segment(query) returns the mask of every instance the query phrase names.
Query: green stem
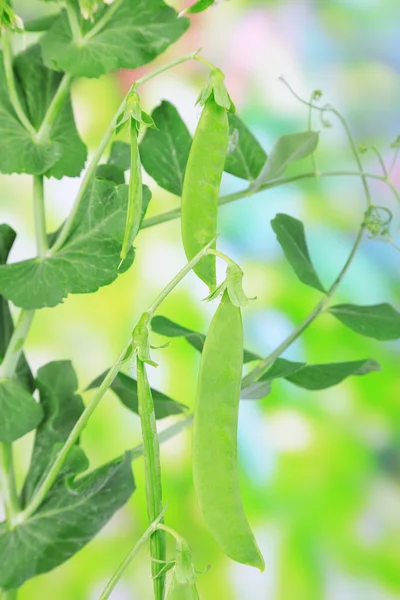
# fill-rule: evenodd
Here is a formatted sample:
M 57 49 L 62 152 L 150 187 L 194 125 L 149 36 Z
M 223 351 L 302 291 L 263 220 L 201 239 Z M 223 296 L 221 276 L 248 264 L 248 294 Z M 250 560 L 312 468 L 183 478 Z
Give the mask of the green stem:
M 74 42 L 79 44 L 82 40 L 82 34 L 78 16 L 75 8 L 66 1 L 64 7 L 67 13 L 68 20 Z
M 269 182 L 262 185 L 254 191 L 249 187 L 243 190 L 220 197 L 218 203 L 221 206 L 241 199 L 247 197 L 251 197 L 258 193 L 292 183 L 295 183 L 302 180 L 342 176 L 359 177 L 364 176 L 368 178 L 381 181 L 387 184 L 391 190 L 397 201 L 400 205 L 400 197 L 399 193 L 391 181 L 382 176 L 371 173 L 362 173 L 358 171 L 326 171 L 316 173 L 313 171 Z M 181 213 L 181 208 L 179 207 L 156 216 L 145 219 L 141 225 L 141 229 L 145 229 L 179 218 Z
M 137 357 L 137 378 L 139 407 L 144 453 L 144 462 L 147 509 L 149 521 L 153 523 L 162 510 L 162 486 L 161 473 L 160 450 L 153 401 L 146 370 L 145 363 Z M 165 533 L 156 530 L 150 540 L 150 551 L 152 559 L 152 571 L 155 599 L 163 600 L 164 578 L 160 573 L 166 560 L 166 546 Z
M 10 340 L 3 360 L 0 366 L 0 378 L 13 378 L 18 362 L 22 352 L 24 342 L 28 334 L 34 313 L 34 310 L 22 310 Z
M 260 378 L 263 374 L 272 364 L 304 331 L 320 314 L 324 312 L 337 289 L 347 272 L 362 241 L 366 225 L 362 224 L 359 231 L 350 253 L 344 265 L 339 274 L 323 298 L 297 328 L 270 354 L 264 359 L 251 371 L 242 379 L 242 389 L 247 388 Z
M 169 427 L 158 434 L 158 438 L 160 445 L 171 439 L 192 425 L 193 421 L 193 414 L 189 413 L 186 417 L 181 419 Z M 142 443 L 134 448 L 130 452 L 131 460 L 133 461 L 142 457 L 144 452 L 144 447 Z
M 7 524 L 11 527 L 16 514 L 18 514 L 20 508 L 16 486 L 13 462 L 13 452 L 11 443 L 2 442 L 0 445 L 0 490 Z
M 183 269 L 173 278 L 161 292 L 154 301 L 145 312 L 149 314 L 150 319 L 160 305 L 165 299 L 180 282 L 207 253 L 211 245 L 215 242 L 215 237 L 199 252 L 195 255 L 191 261 L 187 263 Z
M 114 0 L 114 2 L 108 7 L 106 11 L 94 26 L 90 30 L 84 37 L 85 41 L 89 40 L 102 31 L 109 21 L 121 3 L 121 0 Z
M 110 580 L 100 596 L 99 600 L 107 600 L 110 596 L 115 587 L 122 576 L 143 545 L 148 541 L 153 534 L 157 530 L 157 526 L 165 513 L 166 509 L 164 509 L 156 520 L 152 522 L 148 528 L 135 545 L 132 550 L 130 550 Z
M 48 138 L 52 128 L 68 96 L 72 79 L 71 74 L 64 74 L 55 94 L 48 108 L 39 130 L 35 136 L 38 143 L 44 143 Z
M 63 226 L 59 235 L 55 243 L 50 250 L 50 255 L 54 255 L 63 245 L 71 232 L 74 220 L 85 193 L 94 174 L 98 164 L 104 152 L 112 138 L 118 117 L 125 105 L 126 99 L 132 89 L 138 87 L 163 72 L 177 65 L 194 58 L 195 53 L 191 53 L 169 63 L 144 76 L 136 81 L 126 95 L 114 116 L 90 162 L 89 166 L 85 174 L 73 206 L 71 211 Z
M 1 36 L 3 51 L 3 57 L 5 73 L 9 96 L 14 110 L 20 122 L 30 134 L 34 136 L 37 132 L 31 123 L 22 107 L 17 91 L 14 76 L 12 51 L 10 42 L 9 33 L 5 32 Z
M 198 62 L 200 62 L 206 66 L 210 71 L 214 71 L 218 68 L 209 61 L 202 57 L 197 55 L 195 58 Z
M 127 353 L 131 344 L 130 339 L 103 380 L 100 386 L 89 402 L 81 416 L 76 423 L 64 445 L 60 451 L 45 478 L 26 509 L 17 515 L 14 520 L 14 524 L 18 524 L 23 522 L 29 518 L 39 507 L 54 483 L 71 450 L 77 441 L 93 413 L 116 377 L 125 361 Z
M 36 237 L 37 253 L 39 257 L 43 258 L 46 254 L 48 249 L 48 245 L 46 229 L 45 207 L 44 200 L 44 179 L 42 175 L 34 176 L 33 181 L 34 192 L 33 196 L 34 202 L 34 217 Z

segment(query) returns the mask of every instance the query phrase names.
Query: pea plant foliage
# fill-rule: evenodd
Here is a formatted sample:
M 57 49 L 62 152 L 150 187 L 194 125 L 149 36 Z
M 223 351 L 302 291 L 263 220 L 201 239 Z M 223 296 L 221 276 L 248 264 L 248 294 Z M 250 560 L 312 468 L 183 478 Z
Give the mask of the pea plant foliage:
M 37 254 L 14 263 L 8 261 L 17 233 L 5 222 L 0 227 L 0 481 L 4 520 L 0 524 L 0 588 L 5 599 L 16 599 L 25 581 L 60 566 L 91 540 L 136 491 L 131 464 L 141 456 L 145 466 L 148 527 L 139 540 L 134 539 L 122 564 L 111 567 L 110 580 L 100 597 L 106 600 L 143 544 L 150 548 L 149 572 L 156 600 L 199 599 L 192 551 L 183 534 L 168 527 L 168 507 L 163 498 L 160 456 L 163 441 L 193 425 L 193 484 L 203 522 L 223 552 L 233 560 L 263 571 L 265 563 L 247 516 L 239 487 L 237 459 L 237 427 L 240 402 L 264 399 L 278 378 L 312 392 L 340 384 L 347 377 L 364 376 L 381 368 L 370 356 L 344 363 L 334 355 L 328 364 L 307 364 L 283 358 L 286 349 L 324 312 L 358 334 L 384 341 L 400 338 L 400 313 L 391 304 L 362 305 L 334 303 L 334 295 L 364 239 L 385 241 L 398 250 L 390 209 L 374 204 L 370 189 L 371 178 L 384 182 L 397 202 L 400 197 L 390 178 L 400 147 L 400 139 L 393 142 L 393 163 L 386 167 L 378 152 L 378 173 L 366 173 L 361 160 L 366 147 L 356 145 L 346 121 L 332 106 L 322 104 L 319 90 L 305 101 L 283 80 L 289 91 L 308 108 L 308 127 L 279 137 L 267 153 L 237 114 L 222 71 L 196 51 L 151 70 L 132 85 L 92 157 L 77 132 L 70 96 L 71 83 L 78 77 L 93 78 L 121 68 L 133 69 L 151 62 L 188 30 L 191 14 L 212 8 L 213 1 L 199 0 L 179 14 L 161 0 L 77 0 L 55 1 L 50 16 L 23 23 L 8 0 L 0 0 L 0 173 L 30 175 Z M 220 250 L 218 238 L 221 206 L 294 181 L 344 175 L 359 178 L 365 194 L 365 208 L 344 266 L 330 286 L 323 283 L 310 257 L 303 222 L 279 211 L 270 225 L 295 276 L 321 296 L 318 303 L 290 335 L 267 357 L 244 349 L 242 314 L 249 302 L 242 285 L 243 272 L 238 264 Z M 51 361 L 33 374 L 23 348 L 36 312 L 67 300 L 71 294 L 91 294 L 135 266 L 136 237 L 140 231 L 179 218 L 187 262 L 127 333 L 127 342 L 107 372 L 79 385 L 72 361 Z M 143 444 L 108 463 L 92 470 L 79 439 L 108 389 L 140 420 Z M 201 355 L 194 411 L 148 385 L 148 370 L 156 366 L 149 342 L 153 331 L 168 340 L 183 336 Z M 198 99 L 202 112 L 193 138 L 173 103 L 165 100 L 149 114 L 140 97 L 141 86 L 164 71 L 191 60 L 202 64 L 206 77 Z M 216 310 L 207 332 L 196 331 L 162 316 L 161 304 L 191 270 L 208 286 L 207 301 L 215 301 Z M 355 165 L 348 171 L 319 171 L 317 163 L 318 144 L 329 112 L 345 130 Z M 44 180 L 83 176 L 70 214 L 55 233 L 47 230 Z M 143 169 L 158 186 L 180 198 L 178 209 L 145 218 L 153 191 L 142 182 Z M 34 431 L 34 442 L 23 486 L 16 485 L 13 457 L 13 442 Z M 224 171 L 244 181 L 243 190 L 224 196 L 219 193 Z M 156 421 L 173 415 L 177 422 L 158 435 Z M 288 177 L 285 170 L 298 160 L 309 169 Z M 24 50 L 17 54 L 15 40 L 25 32 L 31 32 Z M 216 261 L 224 261 L 227 275 L 221 283 L 216 279 Z M 86 407 L 77 391 L 82 385 L 93 391 Z M 167 556 L 167 537 L 173 541 L 174 556 Z M 126 365 L 134 366 L 135 378 L 126 374 Z

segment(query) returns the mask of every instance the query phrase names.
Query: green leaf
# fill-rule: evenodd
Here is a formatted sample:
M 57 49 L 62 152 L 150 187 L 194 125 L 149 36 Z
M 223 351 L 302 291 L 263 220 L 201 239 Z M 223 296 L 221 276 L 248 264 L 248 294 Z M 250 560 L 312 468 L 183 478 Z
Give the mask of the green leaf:
M 288 261 L 298 277 L 303 283 L 324 293 L 326 292 L 312 264 L 309 253 L 305 236 L 304 226 L 302 222 L 288 215 L 282 214 L 278 214 L 271 222 L 272 227 Z
M 13 322 L 8 303 L 0 294 L 0 363 L 3 359 L 14 330 Z M 16 238 L 16 234 L 12 228 L 5 224 L 0 224 L 0 265 L 6 264 L 8 257 L 10 251 Z M 16 370 L 16 380 L 31 393 L 35 390 L 35 384 L 33 376 L 23 353 L 18 362 Z
M 2 133 L 0 140 L 0 170 L 4 173 L 18 173 L 43 174 L 60 179 L 64 176 L 75 177 L 79 175 L 85 163 L 87 151 L 77 132 L 70 99 L 66 100 L 46 140 L 38 143 L 19 121 L 14 111 L 9 98 L 5 78 L 2 56 L 0 54 L 0 129 Z M 35 129 L 39 128 L 61 79 L 62 75 L 44 67 L 39 46 L 35 44 L 16 57 L 14 65 L 16 81 L 19 85 L 21 102 Z
M 103 164 L 99 165 L 96 169 L 95 176 L 98 179 L 102 179 L 113 182 L 117 185 L 125 184 L 125 178 L 124 171 L 118 166 L 114 164 L 106 163 L 108 164 Z
M 0 379 L 0 442 L 12 442 L 17 439 L 36 428 L 43 416 L 42 408 L 38 405 L 30 394 L 20 385 L 16 382 L 10 379 Z
M 279 378 L 287 377 L 299 371 L 305 367 L 305 363 L 289 361 L 285 359 L 278 358 L 266 372 L 262 376 L 259 380 L 255 382 L 241 391 L 241 399 L 249 399 L 247 400 L 261 399 L 268 395 L 271 390 L 271 384 L 274 379 Z
M 336 305 L 330 308 L 329 312 L 349 328 L 362 335 L 384 341 L 393 340 L 400 338 L 400 313 L 387 303 L 382 304 L 362 306 L 347 304 Z
M 280 137 L 275 144 L 264 167 L 254 183 L 254 187 L 258 187 L 263 184 L 279 177 L 283 174 L 288 166 L 293 162 L 310 156 L 315 150 L 318 144 L 319 136 L 318 132 L 309 131 L 301 133 L 285 135 Z
M 235 149 L 227 156 L 224 170 L 229 173 L 245 180 L 252 181 L 258 177 L 267 159 L 267 155 L 257 140 L 239 117 L 229 112 L 228 116 L 231 136 L 236 132 L 238 136 L 238 143 Z
M 137 381 L 134 379 L 120 372 L 113 382 L 110 387 L 125 406 L 130 410 L 138 414 L 138 402 Z M 156 419 L 162 419 L 169 416 L 183 413 L 188 410 L 188 407 L 173 400 L 161 392 L 151 388 L 155 411 L 155 415 Z M 104 372 L 91 383 L 87 389 L 92 389 L 100 386 L 107 372 Z
M 339 363 L 320 364 L 305 366 L 297 372 L 289 376 L 285 376 L 286 379 L 297 386 L 311 390 L 319 390 L 334 386 L 338 384 L 351 375 L 364 375 L 381 369 L 380 365 L 376 361 L 369 359 Z
M 176 12 L 161 0 L 122 0 L 117 4 L 97 12 L 92 23 L 85 23 L 83 40 L 74 40 L 65 9 L 60 15 L 49 31 L 40 40 L 45 61 L 48 66 L 70 73 L 78 77 L 97 77 L 109 71 L 124 68 L 133 69 L 152 61 L 185 32 L 189 24 L 188 19 L 177 19 Z M 109 19 L 103 17 L 108 13 Z M 100 19 L 104 26 L 99 25 Z
M 202 12 L 211 6 L 215 3 L 215 0 L 197 0 L 197 2 L 196 2 L 189 7 L 185 12 L 188 14 L 193 14 Z
M 129 453 L 124 458 L 107 464 L 86 475 L 78 477 L 75 481 L 60 481 L 54 486 L 45 500 L 33 517 L 11 529 L 4 523 L 0 524 L 0 587 L 7 590 L 19 587 L 28 579 L 49 571 L 66 561 L 88 543 L 102 528 L 120 507 L 125 504 L 136 488 L 133 480 Z
M 124 171 L 130 170 L 130 145 L 127 143 L 119 141 L 114 141 L 111 147 L 110 154 L 108 160 L 108 164 L 115 165 L 122 169 Z
M 142 164 L 146 171 L 157 183 L 161 187 L 174 194 L 181 196 L 184 176 L 192 140 L 190 133 L 175 107 L 165 99 L 151 114 L 158 130 L 148 129 L 140 146 L 140 152 Z
M 88 187 L 74 221 L 71 234 L 62 247 L 54 254 L 43 258 L 35 258 L 0 267 L 0 292 L 17 306 L 25 308 L 40 308 L 46 306 L 55 306 L 70 293 L 93 293 L 100 287 L 112 283 L 117 277 L 124 229 L 128 194 L 128 188 L 125 184 L 117 187 L 112 183 L 104 180 L 94 180 Z M 128 265 L 134 260 L 132 250 L 129 255 Z
M 49 463 L 49 452 L 55 445 L 64 443 L 84 410 L 84 405 L 80 396 L 76 394 L 78 383 L 74 369 L 70 361 L 54 361 L 40 368 L 37 375 L 37 385 L 40 397 L 40 405 L 43 410 L 44 417 L 36 431 L 30 467 L 25 482 L 23 492 L 23 499 L 25 503 L 29 501 Z
M 58 17 L 58 14 L 53 14 L 49 15 L 45 15 L 45 16 L 30 20 L 24 23 L 24 28 L 26 32 L 42 32 L 47 31 L 51 27 Z
M 184 337 L 189 344 L 193 346 L 197 350 L 202 352 L 206 335 L 194 331 L 182 326 L 163 316 L 155 316 L 151 321 L 151 327 L 153 331 L 161 335 L 172 338 L 175 337 Z M 245 363 L 260 359 L 261 357 L 250 351 L 244 349 L 244 357 L 243 362 Z

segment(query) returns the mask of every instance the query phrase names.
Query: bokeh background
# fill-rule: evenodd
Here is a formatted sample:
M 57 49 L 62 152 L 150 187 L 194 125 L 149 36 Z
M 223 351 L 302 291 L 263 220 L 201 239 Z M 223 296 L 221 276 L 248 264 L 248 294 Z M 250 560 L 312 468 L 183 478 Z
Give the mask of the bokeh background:
M 169 503 L 167 521 L 191 542 L 199 571 L 212 568 L 198 579 L 201 598 L 212 600 L 389 600 L 400 599 L 400 344 L 379 343 L 355 334 L 327 315 L 321 317 L 287 352 L 286 357 L 315 363 L 373 357 L 382 363 L 383 371 L 364 377 L 354 377 L 328 391 L 312 393 L 277 380 L 270 395 L 260 402 L 241 402 L 239 435 L 241 480 L 246 510 L 267 562 L 264 574 L 234 563 L 224 557 L 204 527 L 194 498 L 190 464 L 190 433 L 184 433 L 162 446 L 164 494 Z M 400 8 L 397 0 L 229 0 L 193 18 L 191 30 L 158 60 L 160 64 L 202 46 L 204 56 L 222 68 L 239 114 L 268 152 L 277 136 L 306 129 L 308 110 L 293 99 L 278 79 L 281 74 L 307 99 L 316 88 L 347 117 L 356 140 L 376 144 L 387 163 L 392 159 L 390 144 L 400 132 L 400 55 L 399 36 Z M 248 296 L 258 296 L 243 313 L 247 348 L 266 355 L 289 334 L 319 300 L 318 293 L 300 284 L 284 259 L 269 223 L 277 212 L 286 212 L 304 220 L 313 259 L 325 284 L 332 282 L 346 259 L 364 211 L 362 186 L 358 178 L 328 178 L 272 190 L 224 207 L 220 214 L 220 246 L 243 266 Z M 35 370 L 49 360 L 71 359 L 78 373 L 81 389 L 108 367 L 121 348 L 137 318 L 162 287 L 185 263 L 178 220 L 142 231 L 137 240 L 137 257 L 133 268 L 112 285 L 91 296 L 71 296 L 55 309 L 39 311 L 27 344 L 27 354 Z M 125 554 L 146 528 L 143 463 L 139 460 L 133 465 L 138 491 L 91 544 L 61 567 L 24 585 L 20 599 L 94 600 Z M 388 245 L 366 239 L 336 297 L 337 301 L 369 304 L 387 301 L 400 305 L 400 254 Z M 73 96 L 79 131 L 93 151 L 127 88 L 147 68 L 74 83 Z M 139 421 L 110 392 L 93 417 L 81 441 L 94 467 L 140 442 Z M 143 106 L 149 111 L 165 98 L 175 104 L 193 133 L 200 111 L 193 103 L 208 74 L 201 64 L 184 64 L 142 87 Z M 192 407 L 200 356 L 182 340 L 176 340 L 155 356 L 161 365 L 150 372 L 152 385 Z M 30 178 L 0 176 L 0 216 L 20 233 L 11 259 L 17 260 L 34 253 Z M 207 291 L 195 277 L 189 277 L 164 304 L 160 313 L 196 330 L 206 331 L 214 307 L 201 302 Z M 148 551 L 141 552 L 112 596 L 113 600 L 148 600 L 152 598 Z M 318 158 L 324 169 L 355 168 L 341 126 L 332 121 L 333 127 L 323 130 Z M 46 181 L 49 227 L 57 227 L 71 206 L 79 180 Z M 178 199 L 161 190 L 148 178 L 153 194 L 149 216 L 178 206 Z M 56 8 L 35 0 L 15 0 L 16 9 L 26 19 Z M 375 201 L 398 210 L 384 185 L 371 185 Z M 19 477 L 25 472 L 31 440 L 28 435 L 18 446 Z M 224 174 L 222 193 L 240 190 L 245 182 Z M 367 170 L 380 171 L 373 152 L 363 156 Z M 400 186 L 400 163 L 392 178 Z M 20 44 L 31 44 L 31 37 L 24 36 Z M 306 161 L 295 168 L 309 170 Z M 180 9 L 187 3 L 170 2 Z M 162 430 L 172 421 L 158 423 Z

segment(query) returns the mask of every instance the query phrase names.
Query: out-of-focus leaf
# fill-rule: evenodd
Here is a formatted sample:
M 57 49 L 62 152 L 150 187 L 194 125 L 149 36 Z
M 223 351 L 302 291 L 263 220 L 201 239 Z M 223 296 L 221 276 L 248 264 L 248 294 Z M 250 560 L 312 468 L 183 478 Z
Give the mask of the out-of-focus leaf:
M 362 335 L 380 340 L 394 340 L 400 338 L 400 313 L 387 303 L 374 305 L 360 306 L 349 304 L 344 304 L 333 306 L 328 311 L 345 325 L 354 331 Z

